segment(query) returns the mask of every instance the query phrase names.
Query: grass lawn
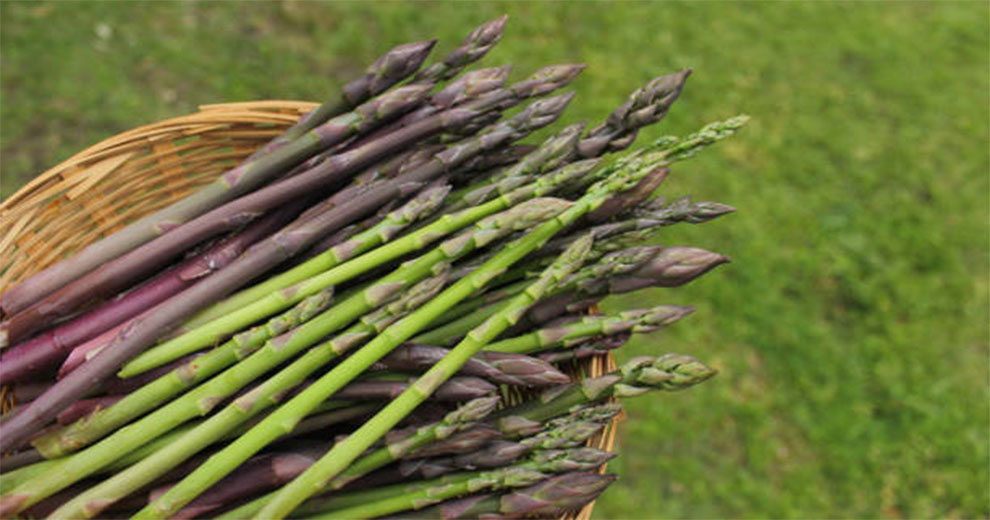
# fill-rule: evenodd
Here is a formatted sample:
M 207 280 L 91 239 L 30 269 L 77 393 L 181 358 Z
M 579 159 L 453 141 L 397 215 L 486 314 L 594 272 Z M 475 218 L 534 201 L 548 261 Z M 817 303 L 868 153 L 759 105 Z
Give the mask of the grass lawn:
M 686 91 L 663 124 L 644 133 L 642 140 L 688 130 L 744 111 L 754 117 L 748 130 L 675 171 L 662 191 L 732 204 L 741 211 L 705 226 L 674 226 L 661 236 L 662 243 L 700 246 L 727 254 L 734 260 L 689 286 L 610 300 L 610 308 L 676 303 L 697 306 L 695 315 L 665 332 L 636 338 L 619 357 L 675 351 L 693 354 L 719 368 L 720 376 L 692 391 L 630 399 L 613 468 L 622 479 L 599 500 L 596 518 L 741 517 L 984 518 L 990 516 L 990 357 L 988 353 L 988 229 L 990 201 L 990 3 L 906 3 L 412 3 L 225 2 L 71 3 L 3 2 L 1 6 L 0 196 L 8 196 L 27 179 L 87 145 L 131 127 L 194 110 L 199 103 L 269 98 L 320 99 L 394 43 L 436 36 L 445 51 L 475 24 L 506 11 L 512 17 L 504 40 L 484 63 L 514 63 L 517 77 L 549 62 L 585 61 L 590 67 L 574 85 L 579 94 L 562 123 L 601 119 L 642 81 L 686 66 L 695 69 Z

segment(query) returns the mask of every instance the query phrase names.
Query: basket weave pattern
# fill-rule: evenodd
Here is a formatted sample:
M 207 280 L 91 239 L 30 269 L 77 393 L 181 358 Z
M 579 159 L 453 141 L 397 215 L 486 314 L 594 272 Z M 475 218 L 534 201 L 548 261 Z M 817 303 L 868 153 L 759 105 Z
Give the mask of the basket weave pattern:
M 199 112 L 142 126 L 111 137 L 80 152 L 38 176 L 0 204 L 0 270 L 0 292 L 31 275 L 135 220 L 182 198 L 250 155 L 254 150 L 281 133 L 318 104 L 313 102 L 277 100 L 206 105 L 199 107 Z M 591 377 L 615 370 L 612 356 L 591 358 L 583 363 L 568 367 L 573 376 Z M 616 434 L 616 421 L 588 443 L 601 449 L 612 449 Z M 589 519 L 594 503 L 576 514 L 566 515 L 565 519 Z M 12 404 L 7 398 L 0 398 L 4 411 Z

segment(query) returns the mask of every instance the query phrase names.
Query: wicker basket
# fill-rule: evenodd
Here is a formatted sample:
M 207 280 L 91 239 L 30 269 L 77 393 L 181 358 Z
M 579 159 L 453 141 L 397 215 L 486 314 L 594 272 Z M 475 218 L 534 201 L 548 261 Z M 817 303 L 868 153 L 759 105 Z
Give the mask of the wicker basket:
M 0 240 L 0 291 L 133 221 L 181 198 L 240 161 L 318 105 L 311 102 L 275 100 L 200 106 L 199 112 L 139 127 L 116 135 L 86 149 L 38 176 L 0 204 L 0 228 L 5 230 Z M 592 377 L 615 369 L 614 359 L 608 356 L 592 358 L 570 368 L 575 376 Z M 614 445 L 617 419 L 588 444 L 606 450 Z M 586 519 L 591 517 L 593 502 L 577 514 L 564 517 L 570 519 Z M 8 393 L 0 389 L 0 404 L 5 412 L 12 404 Z

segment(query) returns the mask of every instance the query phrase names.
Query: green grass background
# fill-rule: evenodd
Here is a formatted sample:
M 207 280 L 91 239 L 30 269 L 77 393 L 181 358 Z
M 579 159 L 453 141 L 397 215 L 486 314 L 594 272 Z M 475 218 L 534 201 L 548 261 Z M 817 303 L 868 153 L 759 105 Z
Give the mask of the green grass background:
M 663 232 L 662 243 L 700 246 L 730 255 L 734 261 L 689 286 L 611 300 L 611 308 L 666 302 L 696 305 L 696 314 L 668 331 L 635 339 L 619 357 L 674 351 L 694 354 L 719 368 L 721 376 L 691 391 L 630 399 L 613 468 L 622 479 L 599 500 L 596 518 L 853 517 L 871 518 L 988 517 L 990 409 L 988 370 L 988 154 L 990 110 L 990 3 L 369 3 L 268 2 L 0 3 L 2 196 L 7 196 L 32 176 L 89 144 L 139 124 L 190 112 L 200 103 L 268 98 L 321 99 L 390 45 L 437 36 L 441 52 L 453 46 L 475 24 L 504 12 L 512 16 L 504 40 L 484 63 L 514 63 L 517 76 L 551 62 L 585 61 L 590 67 L 574 85 L 579 94 L 563 122 L 599 120 L 649 77 L 688 66 L 695 70 L 684 94 L 661 126 L 643 133 L 642 139 L 689 131 L 708 121 L 746 112 L 755 119 L 744 133 L 676 170 L 662 191 L 733 204 L 740 212 L 704 226 L 678 226 Z

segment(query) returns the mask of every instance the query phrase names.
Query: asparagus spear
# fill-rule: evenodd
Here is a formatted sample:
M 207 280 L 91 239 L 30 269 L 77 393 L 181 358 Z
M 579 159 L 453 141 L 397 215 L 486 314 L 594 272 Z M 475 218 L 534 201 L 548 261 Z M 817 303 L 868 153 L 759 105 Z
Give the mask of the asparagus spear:
M 360 146 L 366 142 L 399 130 L 424 119 L 446 109 L 460 105 L 478 95 L 502 86 L 508 75 L 510 66 L 489 68 L 470 72 L 452 82 L 448 86 L 429 97 L 426 103 L 396 120 L 358 139 L 352 146 Z M 452 128 L 448 131 L 458 134 L 465 132 L 472 134 L 494 121 L 481 116 L 478 121 L 485 121 L 480 127 L 475 122 L 460 128 Z M 499 114 L 497 110 L 492 114 Z
M 490 352 L 479 352 L 469 359 L 460 370 L 458 374 L 483 377 L 495 383 L 530 387 L 550 386 L 569 382 L 569 378 L 551 366 L 528 356 Z M 450 351 L 444 348 L 425 345 L 405 345 L 398 348 L 375 364 L 372 369 L 404 371 L 413 371 L 426 370 L 445 356 Z
M 375 380 L 361 380 L 349 384 L 338 391 L 335 395 L 335 399 L 352 401 L 389 400 L 400 394 L 408 388 L 413 380 L 403 381 Z M 497 387 L 485 380 L 475 376 L 460 376 L 451 379 L 442 385 L 434 395 L 435 399 L 441 401 L 460 402 L 492 394 L 497 391 Z
M 172 518 L 190 518 L 201 515 L 235 501 L 277 487 L 300 473 L 327 449 L 322 448 L 298 450 L 254 457 L 239 469 L 237 473 L 230 475 L 213 486 L 205 493 L 176 513 Z M 441 424 L 433 425 L 426 429 L 448 435 L 481 418 L 493 409 L 498 398 L 479 398 L 457 411 L 451 412 Z M 152 501 L 165 492 L 166 488 L 159 488 L 148 497 Z M 465 462 L 459 467 L 464 467 Z
M 738 119 L 709 125 L 673 147 L 664 146 L 661 150 L 643 152 L 605 170 L 603 179 L 590 187 L 585 195 L 565 211 L 508 246 L 504 250 L 425 307 L 403 321 L 411 322 L 424 317 L 416 315 L 435 304 L 442 313 L 458 301 L 440 301 L 458 289 L 470 293 L 478 289 L 470 284 L 480 277 L 494 276 L 493 267 L 500 272 L 542 245 L 560 230 L 601 205 L 611 194 L 629 189 L 640 181 L 645 175 L 675 158 L 693 155 L 699 148 L 734 134 L 746 120 Z M 368 446 L 379 438 L 404 416 L 469 357 L 492 339 L 482 335 L 480 341 L 469 333 L 459 348 L 455 347 L 450 355 L 431 369 L 408 391 L 391 403 L 292 482 L 283 488 L 259 514 L 263 517 L 282 518 L 330 479 L 345 469 Z M 347 373 L 349 361 L 359 369 L 366 368 L 362 354 L 368 353 L 369 363 L 387 353 L 389 338 L 376 345 L 374 341 L 328 374 Z M 523 311 L 510 306 L 477 329 L 481 335 L 497 329 L 494 324 L 502 321 L 506 315 L 518 319 Z M 283 410 L 292 413 L 295 398 L 270 416 L 275 417 Z M 313 385 L 296 398 L 302 397 L 317 386 Z M 307 398 L 321 395 L 320 391 L 313 391 Z M 250 432 L 237 443 L 241 443 L 254 432 Z M 144 511 L 156 508 L 154 503 Z M 536 282 L 550 285 L 549 281 Z
M 10 316 L 28 307 L 54 291 L 105 262 L 120 255 L 174 227 L 174 223 L 185 221 L 243 193 L 247 192 L 266 182 L 287 164 L 298 159 L 288 147 L 279 154 L 267 154 L 267 158 L 248 161 L 220 177 L 215 183 L 188 197 L 134 223 L 108 237 L 89 246 L 69 259 L 58 263 L 37 273 L 0 295 L 0 313 Z M 318 134 L 309 133 L 330 117 L 348 111 L 417 69 L 433 47 L 433 41 L 402 45 L 388 52 L 371 66 L 364 77 L 345 87 L 350 104 L 344 108 L 319 110 L 306 118 L 308 122 L 291 131 L 290 139 L 310 140 L 318 138 Z
M 397 465 L 370 474 L 347 486 L 347 490 L 376 488 L 404 481 L 430 479 L 460 470 L 490 469 L 509 465 L 530 451 L 526 445 L 520 443 L 502 440 L 496 440 L 479 449 L 468 453 L 450 456 L 401 460 Z
M 293 476 L 299 474 L 315 460 L 324 450 L 311 449 L 263 455 L 251 460 L 242 467 L 237 475 L 219 482 L 203 495 L 172 517 L 178 519 L 187 519 L 202 515 L 242 498 L 273 489 Z M 167 487 L 160 487 L 148 494 L 148 502 L 152 501 L 166 492 Z
M 588 136 L 579 143 L 581 156 L 586 157 L 598 156 L 606 150 L 615 151 L 628 147 L 635 139 L 638 128 L 660 121 L 680 94 L 691 71 L 687 69 L 680 72 L 654 78 L 643 87 L 632 93 L 626 103 L 614 111 L 604 123 L 589 132 Z
M 393 165 L 385 164 L 378 168 L 365 171 L 360 177 L 364 177 L 368 173 L 367 178 L 354 178 L 355 183 L 368 185 L 406 173 L 423 166 L 432 160 L 433 156 L 444 150 L 445 146 L 435 145 L 411 150 L 411 155 L 399 158 Z M 454 178 L 475 174 L 479 171 L 483 171 L 515 162 L 536 148 L 529 145 L 507 145 L 477 156 L 467 161 L 445 177 L 452 182 Z M 349 240 L 359 233 L 378 224 L 393 207 L 389 203 L 373 216 L 360 223 L 349 226 L 321 240 L 312 246 L 306 255 L 305 262 L 338 244 Z M 184 323 L 187 328 L 204 323 L 199 318 L 203 313 Z
M 330 104 L 334 101 L 329 101 L 303 118 L 297 125 L 300 129 L 293 128 L 279 139 L 284 142 L 295 138 L 305 130 L 305 126 L 317 124 L 321 118 L 325 120 L 328 115 L 346 111 L 355 104 L 354 100 L 376 95 L 411 74 L 415 69 L 410 70 L 401 56 L 401 52 L 407 46 L 400 46 L 380 58 L 370 67 L 367 75 L 345 86 L 337 108 Z M 419 72 L 412 81 L 416 83 L 435 83 L 453 77 L 467 66 L 483 57 L 498 41 L 502 35 L 507 17 L 503 16 L 483 24 L 474 29 L 457 48 L 446 55 L 442 61 Z M 267 152 L 267 148 L 281 144 L 273 142 L 257 152 L 259 154 Z M 421 59 L 415 68 L 419 67 Z
M 594 500 L 616 479 L 615 475 L 602 474 L 591 472 L 573 472 L 551 477 L 535 485 L 501 494 L 484 494 L 447 502 L 415 512 L 403 513 L 395 518 L 412 519 L 429 519 L 452 520 L 460 518 L 557 518 L 568 512 L 578 510 Z
M 222 309 L 212 309 L 205 312 L 223 317 L 206 324 L 179 341 L 192 340 L 197 347 L 211 344 L 217 335 L 234 330 L 256 320 L 259 312 L 274 312 L 310 291 L 318 290 L 325 284 L 338 282 L 337 274 L 346 270 L 343 266 L 318 276 L 282 294 L 273 293 L 338 265 L 336 254 L 331 250 L 283 274 L 232 297 L 231 301 L 221 303 Z M 594 164 L 584 162 L 571 169 L 533 183 L 492 203 L 444 217 L 414 234 L 358 259 L 352 264 L 369 268 L 415 250 L 451 232 L 521 201 L 550 192 L 574 177 L 585 174 Z M 559 97 L 538 101 L 510 120 L 498 125 L 489 132 L 458 146 L 453 147 L 436 156 L 430 164 L 386 183 L 399 189 L 407 185 L 409 180 L 420 180 L 435 176 L 479 152 L 506 140 L 516 139 L 553 120 L 564 107 L 570 97 Z M 345 212 L 346 207 L 358 203 L 362 206 L 385 203 L 392 190 L 379 187 L 380 194 L 368 194 L 372 200 L 365 200 L 363 196 L 338 209 Z M 335 210 L 318 217 L 328 219 Z M 240 307 L 237 312 L 231 312 L 235 305 Z M 368 256 L 376 256 L 375 261 L 369 261 Z
M 557 326 L 552 326 L 490 344 L 485 349 L 495 352 L 507 352 L 529 354 L 551 349 L 557 347 L 577 344 L 588 338 L 605 335 L 622 334 L 630 332 L 650 332 L 675 322 L 692 312 L 694 308 L 668 305 L 663 305 L 648 309 L 625 311 L 613 316 L 585 316 L 573 323 Z
M 412 122 L 418 121 L 454 106 L 461 105 L 480 99 L 483 95 L 502 88 L 507 77 L 507 70 L 503 68 L 490 68 L 471 72 L 429 97 L 419 109 L 407 114 L 399 120 L 370 133 L 340 149 L 330 149 L 314 157 L 298 167 L 302 171 L 314 168 L 338 154 L 358 148 L 397 131 L 403 127 L 400 123 L 425 111 L 426 116 L 413 118 Z M 302 218 L 311 218 L 334 207 L 354 197 L 358 193 L 368 188 L 367 182 L 355 178 L 348 187 L 338 191 L 321 203 L 314 206 L 304 214 Z M 408 152 L 413 152 L 422 147 L 431 147 L 426 142 L 413 146 Z
M 312 518 L 326 519 L 359 518 L 373 518 L 411 509 L 418 509 L 456 497 L 484 490 L 530 486 L 549 477 L 548 473 L 578 471 L 596 469 L 615 455 L 592 448 L 575 448 L 567 450 L 548 450 L 536 452 L 526 461 L 512 466 L 495 470 L 455 474 L 423 482 L 416 482 L 349 494 L 340 495 L 319 506 L 333 509 Z M 306 508 L 303 512 L 309 514 L 320 512 Z
M 568 126 L 544 142 L 532 153 L 522 158 L 519 162 L 496 175 L 512 179 L 512 182 L 493 183 L 485 182 L 480 187 L 470 186 L 452 194 L 450 202 L 444 207 L 444 212 L 452 212 L 482 203 L 501 193 L 505 193 L 527 183 L 539 173 L 559 168 L 573 154 L 580 134 L 584 127 L 583 122 Z
M 424 69 L 417 74 L 413 80 L 417 82 L 435 82 L 452 77 L 465 67 L 485 55 L 499 40 L 503 32 L 508 16 L 505 15 L 485 23 L 474 29 L 465 39 L 461 45 L 446 55 L 443 60 Z
M 660 199 L 647 203 L 640 208 L 632 208 L 629 217 L 616 222 L 598 225 L 579 232 L 581 233 L 590 232 L 594 237 L 596 242 L 626 233 L 642 231 L 652 231 L 658 228 L 684 222 L 695 224 L 702 223 L 735 211 L 733 207 L 714 202 L 702 202 L 692 203 L 690 197 L 685 197 L 666 204 Z M 577 237 L 576 236 L 565 236 L 552 241 L 540 252 L 546 254 L 556 254 Z
M 595 337 L 568 348 L 545 351 L 534 356 L 550 363 L 560 363 L 568 361 L 577 360 L 592 356 L 605 355 L 611 350 L 617 349 L 626 343 L 631 335 L 629 333 L 600 337 Z

